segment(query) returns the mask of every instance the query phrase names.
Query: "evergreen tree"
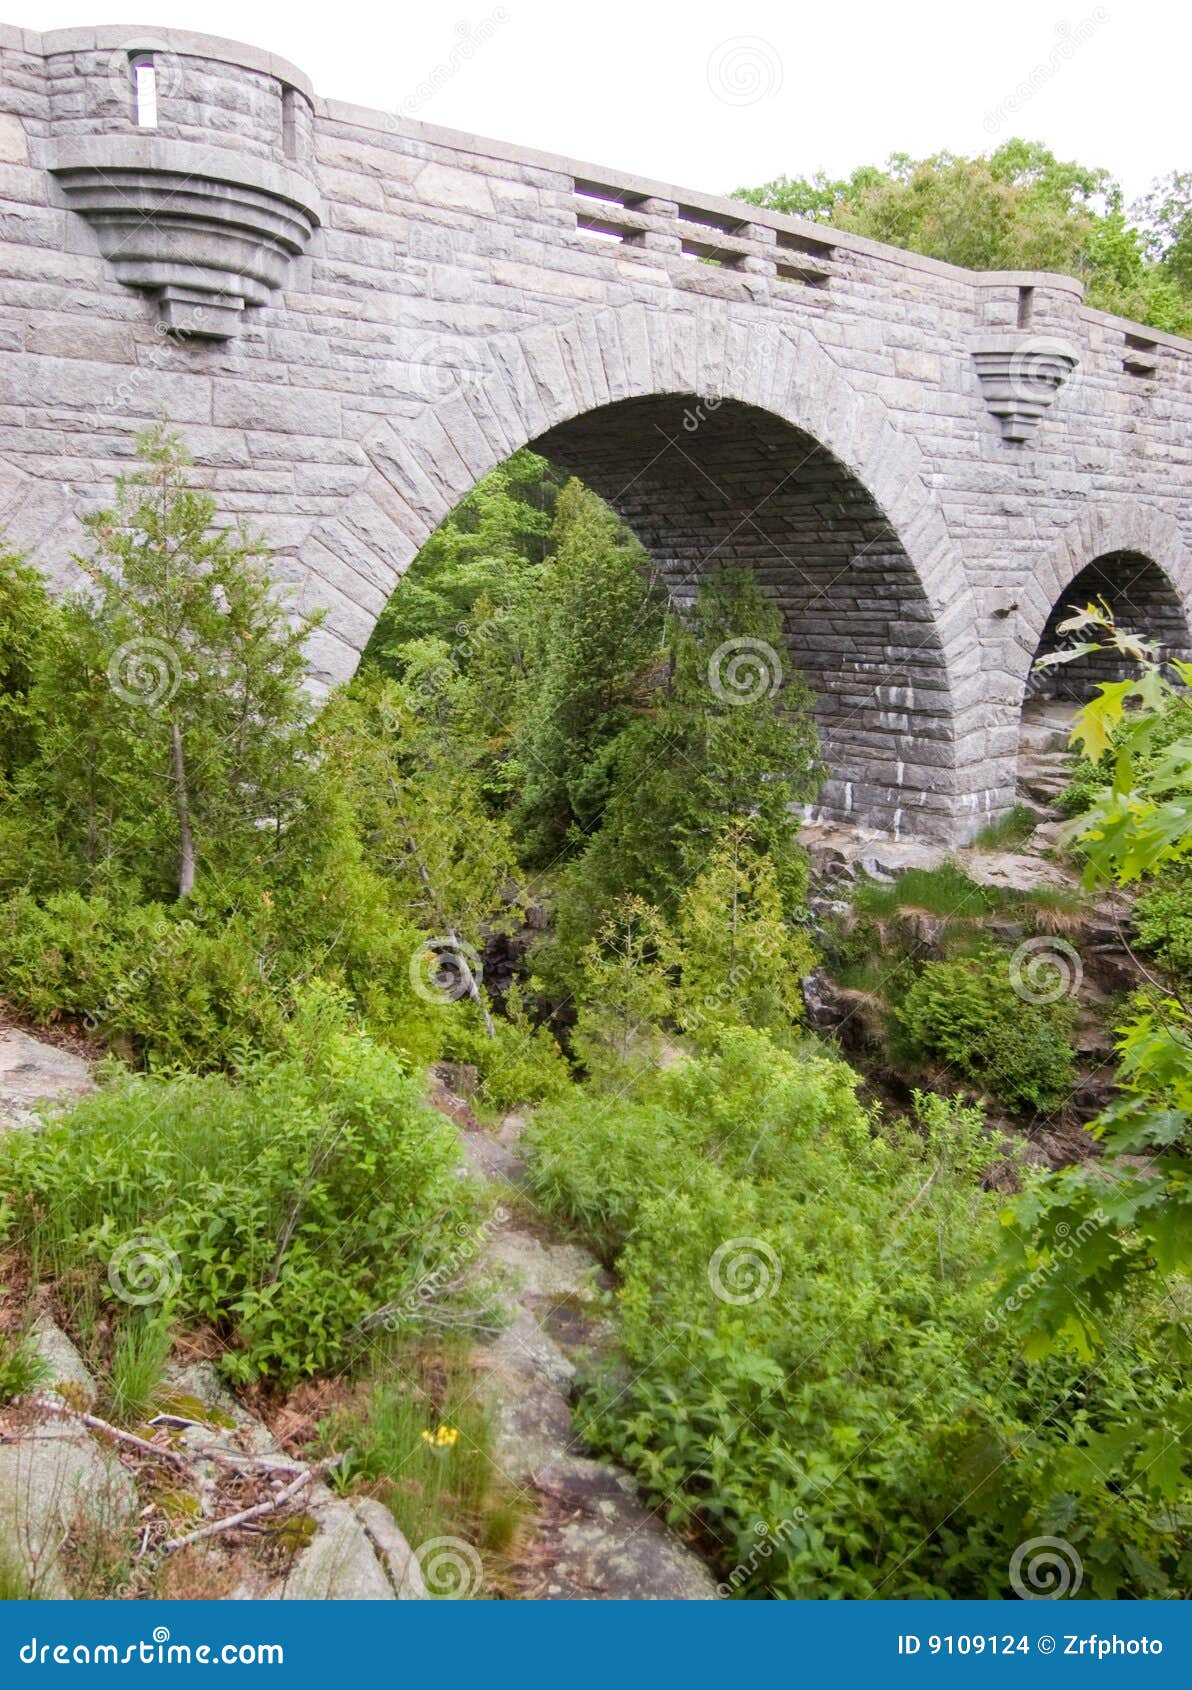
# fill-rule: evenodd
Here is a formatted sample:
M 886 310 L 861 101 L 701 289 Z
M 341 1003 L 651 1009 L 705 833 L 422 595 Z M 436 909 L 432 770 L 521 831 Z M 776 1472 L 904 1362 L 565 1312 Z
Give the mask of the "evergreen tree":
M 364 660 L 391 674 L 402 671 L 406 644 L 431 636 L 456 647 L 467 634 L 480 599 L 488 601 L 488 616 L 498 613 L 524 580 L 533 580 L 549 552 L 551 521 L 562 476 L 546 460 L 527 450 L 518 452 L 483 479 L 426 542 L 376 623 Z
M 79 560 L 91 587 L 67 601 L 42 647 L 31 699 L 41 722 L 38 767 L 28 773 L 46 813 L 61 874 L 73 857 L 78 882 L 135 882 L 150 896 L 189 898 L 202 867 L 226 875 L 241 872 L 281 836 L 308 780 L 303 731 L 309 713 L 302 648 L 314 618 L 289 620 L 268 576 L 263 541 L 242 531 L 214 529 L 215 500 L 189 484 L 189 458 L 179 439 L 158 428 L 138 438 L 139 468 L 118 481 L 115 505 L 85 519 L 95 550 Z
M 679 905 L 676 931 L 682 970 L 677 1012 L 680 1025 L 696 1037 L 713 1036 L 726 1024 L 747 1025 L 782 1038 L 803 1014 L 801 979 L 815 963 L 808 937 L 788 924 L 774 868 L 768 856 L 756 854 L 746 827 L 731 826 L 710 854 L 706 866 L 686 890 Z
M 628 896 L 618 899 L 581 956 L 579 1010 L 571 1045 L 590 1078 L 620 1086 L 634 1074 L 648 1073 L 658 1065 L 661 1026 L 674 1004 L 670 978 L 675 960 L 673 936 L 658 911 L 638 897 Z
M 601 753 L 608 796 L 600 825 L 582 852 L 559 875 L 554 936 L 537 958 L 541 978 L 554 992 L 573 988 L 575 961 L 619 895 L 636 894 L 669 917 L 729 827 L 747 825 L 748 848 L 769 860 L 786 919 L 797 920 L 805 913 L 806 859 L 797 841 L 800 806 L 815 797 L 821 777 L 809 692 L 801 677 L 787 669 L 780 614 L 749 575 L 736 571 L 706 578 L 689 615 L 668 618 L 665 663 L 651 670 L 652 691 L 637 713 Z M 751 665 L 748 676 L 732 672 L 737 659 Z
M 596 827 L 612 792 L 609 748 L 650 697 L 652 665 L 660 655 L 665 600 L 640 546 L 592 491 L 573 479 L 559 497 L 553 536 L 556 552 L 543 571 L 533 615 L 525 709 L 513 740 L 523 790 L 516 814 L 516 827 L 525 837 L 530 862 L 550 862 L 573 836 Z
M 0 551 L 0 796 L 16 772 L 34 755 L 36 740 L 34 712 L 31 697 L 36 671 L 37 655 L 53 617 L 53 609 L 39 573 L 18 554 L 5 550 Z
M 450 998 L 467 995 L 477 1005 L 491 1037 L 493 1026 L 481 985 L 481 957 L 488 934 L 515 925 L 521 913 L 508 893 L 515 883 L 516 859 L 506 824 L 486 812 L 467 743 L 456 733 L 453 695 L 460 683 L 444 642 L 431 639 L 406 645 L 407 672 L 401 681 L 364 678 L 328 709 L 319 737 L 337 788 L 348 796 L 362 849 L 408 920 L 436 945 L 436 954 L 420 959 L 428 989 L 443 974 L 442 994 Z

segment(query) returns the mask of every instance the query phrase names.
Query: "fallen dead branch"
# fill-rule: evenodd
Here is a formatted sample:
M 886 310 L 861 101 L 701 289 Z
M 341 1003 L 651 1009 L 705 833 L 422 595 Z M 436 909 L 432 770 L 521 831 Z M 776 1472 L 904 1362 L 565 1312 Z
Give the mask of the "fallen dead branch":
M 177 1538 L 166 1541 L 161 1547 L 164 1552 L 170 1553 L 279 1511 L 317 1477 L 340 1464 L 343 1455 L 336 1455 L 302 1471 L 291 1483 L 274 1496 L 225 1518 L 207 1523 Z
M 190 1463 L 182 1453 L 152 1442 L 115 1426 L 103 1419 L 88 1412 L 47 1404 L 53 1413 L 62 1418 L 76 1419 L 89 1429 L 109 1437 L 146 1455 L 166 1461 L 180 1470 L 186 1470 Z

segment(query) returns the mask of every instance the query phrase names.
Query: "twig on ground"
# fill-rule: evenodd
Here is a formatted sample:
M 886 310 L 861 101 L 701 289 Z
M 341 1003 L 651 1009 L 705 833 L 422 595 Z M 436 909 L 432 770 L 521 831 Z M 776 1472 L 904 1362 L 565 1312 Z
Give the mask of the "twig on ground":
M 340 1464 L 343 1455 L 336 1455 L 302 1471 L 291 1483 L 273 1497 L 219 1520 L 210 1522 L 180 1537 L 166 1541 L 161 1547 L 164 1552 L 169 1553 L 248 1523 L 253 1520 L 279 1511 L 307 1485 L 324 1472 Z
M 144 1454 L 164 1460 L 184 1471 L 188 1465 L 187 1458 L 179 1452 L 157 1444 L 115 1426 L 99 1417 L 87 1412 L 80 1412 L 65 1406 L 47 1404 L 56 1415 L 78 1419 L 91 1430 L 99 1432 Z

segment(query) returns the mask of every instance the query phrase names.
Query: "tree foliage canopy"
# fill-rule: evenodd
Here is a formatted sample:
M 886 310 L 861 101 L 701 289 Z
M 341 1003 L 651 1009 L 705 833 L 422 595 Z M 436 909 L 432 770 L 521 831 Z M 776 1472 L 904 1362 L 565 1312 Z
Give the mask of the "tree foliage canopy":
M 1089 305 L 1180 334 L 1192 330 L 1192 175 L 1176 173 L 1157 183 L 1151 193 L 1127 214 L 1121 188 L 1108 171 L 1060 159 L 1041 143 L 1012 138 L 987 155 L 968 157 L 943 151 L 918 160 L 897 152 L 883 166 L 865 165 L 843 178 L 781 176 L 736 195 L 752 203 L 833 226 L 969 268 L 1056 271 L 1084 280 Z

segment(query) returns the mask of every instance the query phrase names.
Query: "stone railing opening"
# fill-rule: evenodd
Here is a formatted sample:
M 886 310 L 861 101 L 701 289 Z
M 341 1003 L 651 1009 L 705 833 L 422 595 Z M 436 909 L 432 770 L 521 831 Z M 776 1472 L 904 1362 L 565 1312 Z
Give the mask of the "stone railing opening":
M 730 211 L 665 199 L 598 181 L 575 178 L 576 228 L 580 235 L 619 243 L 629 251 L 691 258 L 719 269 L 769 277 L 805 286 L 825 289 L 831 278 L 832 243 L 796 234 Z
M 1157 341 L 1141 335 L 1126 333 L 1124 337 L 1124 347 L 1122 363 L 1123 371 L 1128 374 L 1141 377 L 1153 377 L 1157 374 L 1159 359 L 1159 345 Z

